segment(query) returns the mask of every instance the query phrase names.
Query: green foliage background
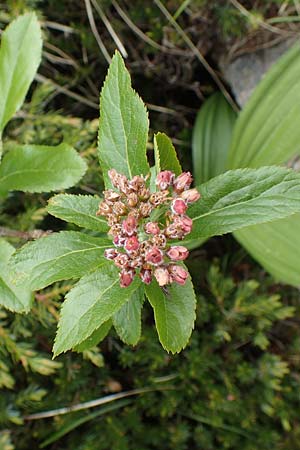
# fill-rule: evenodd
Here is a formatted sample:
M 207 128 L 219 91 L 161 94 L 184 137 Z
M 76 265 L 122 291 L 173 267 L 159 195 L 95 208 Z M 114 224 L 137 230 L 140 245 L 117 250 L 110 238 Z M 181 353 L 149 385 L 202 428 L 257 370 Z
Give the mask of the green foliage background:
M 52 287 L 37 293 L 32 314 L 23 316 L 0 310 L 0 448 L 4 450 L 27 450 L 49 442 L 48 449 L 105 450 L 199 449 L 203 450 L 230 449 L 236 450 L 271 449 L 296 450 L 300 448 L 299 345 L 299 290 L 278 285 L 260 269 L 229 236 L 214 239 L 191 254 L 189 265 L 196 288 L 198 303 L 197 322 L 189 347 L 180 355 L 168 356 L 159 345 L 149 307 L 144 310 L 144 328 L 141 342 L 135 347 L 124 346 L 115 335 L 111 335 L 97 348 L 82 354 L 65 354 L 52 362 L 51 349 L 63 295 L 70 290 L 72 283 L 56 283 Z M 83 2 L 74 9 L 74 2 L 8 1 L 1 5 L 0 21 L 2 28 L 12 19 L 27 10 L 36 10 L 44 24 L 43 31 L 46 44 L 40 73 L 44 78 L 33 86 L 28 103 L 22 109 L 22 114 L 8 125 L 5 145 L 13 147 L 20 142 L 28 144 L 57 145 L 63 140 L 76 147 L 88 162 L 89 170 L 72 193 L 99 194 L 103 187 L 96 151 L 98 91 L 102 83 L 107 66 L 91 32 Z M 128 66 L 133 76 L 135 88 L 150 105 L 153 132 L 162 129 L 173 136 L 184 168 L 190 168 L 190 135 L 195 112 L 203 98 L 216 89 L 199 64 L 187 53 L 179 58 L 170 51 L 166 54 L 137 39 L 118 15 L 109 18 L 129 50 Z M 180 1 L 167 1 L 169 10 L 178 15 L 178 22 L 194 37 L 199 35 L 197 11 L 212 25 L 204 28 L 200 50 L 210 53 L 212 42 L 225 48 L 253 31 L 257 25 L 247 17 L 243 16 L 228 2 L 209 2 L 205 0 L 189 2 L 187 14 Z M 54 219 L 46 213 L 47 195 L 12 193 L 1 207 L 2 225 L 25 233 L 9 239 L 16 247 L 24 243 L 24 237 L 36 228 L 58 230 L 66 228 L 77 231 L 77 227 Z M 110 403 L 117 409 L 95 416 L 101 409 L 97 408 L 51 418 L 28 421 L 23 418 L 27 415 L 83 402 L 121 391 L 145 387 L 155 390 L 130 398 L 127 403 L 121 401 Z M 183 41 L 163 20 L 150 1 L 136 1 L 130 12 L 130 19 L 145 31 L 148 37 L 160 43 L 165 39 L 181 49 Z M 259 1 L 252 15 L 267 18 L 278 12 L 281 2 Z M 104 40 L 110 53 L 115 47 L 108 34 L 103 31 Z M 71 29 L 64 32 L 51 27 L 48 22 L 63 24 Z M 105 13 L 111 14 L 111 1 L 99 1 Z M 163 111 L 157 110 L 156 104 L 169 108 Z M 57 86 L 64 86 L 63 93 Z

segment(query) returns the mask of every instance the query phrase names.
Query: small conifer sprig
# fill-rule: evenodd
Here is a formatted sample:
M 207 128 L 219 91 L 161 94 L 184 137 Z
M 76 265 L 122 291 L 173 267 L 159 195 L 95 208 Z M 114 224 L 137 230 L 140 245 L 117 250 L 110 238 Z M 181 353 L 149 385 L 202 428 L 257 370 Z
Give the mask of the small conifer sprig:
M 173 282 L 184 285 L 188 276 L 187 271 L 178 262 L 186 259 L 189 253 L 186 247 L 179 245 L 170 245 L 171 240 L 181 240 L 192 231 L 192 219 L 186 215 L 188 205 L 198 200 L 200 195 L 196 188 L 190 189 L 192 178 L 190 172 L 184 172 L 177 177 L 172 171 L 166 170 L 159 173 L 156 178 L 157 191 L 151 193 L 146 184 L 147 177 L 135 176 L 130 180 L 125 176 L 113 169 L 107 172 L 115 190 L 111 189 L 104 191 L 104 200 L 100 203 L 97 215 L 105 216 L 110 228 L 108 234 L 113 237 L 114 248 L 110 248 L 105 251 L 105 257 L 113 261 L 120 270 L 120 286 L 125 287 L 129 286 L 137 274 L 145 284 L 150 284 L 154 276 L 160 286 L 164 286 Z

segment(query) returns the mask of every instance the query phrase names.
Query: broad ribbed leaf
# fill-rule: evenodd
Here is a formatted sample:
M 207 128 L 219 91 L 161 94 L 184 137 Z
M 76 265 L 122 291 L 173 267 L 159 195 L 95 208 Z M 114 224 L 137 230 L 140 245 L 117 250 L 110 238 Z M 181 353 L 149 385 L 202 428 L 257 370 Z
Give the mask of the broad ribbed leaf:
M 149 125 L 147 112 L 144 103 L 131 86 L 131 81 L 129 73 L 120 54 L 116 52 L 110 65 L 106 79 L 101 92 L 100 101 L 100 114 L 98 144 L 99 157 L 106 186 L 111 186 L 107 173 L 109 169 L 113 168 L 130 178 L 136 175 L 149 173 L 149 167 L 146 156 L 146 147 L 148 136 L 148 129 Z
M 258 169 L 237 169 L 218 176 L 198 188 L 202 196 L 200 200 L 190 208 L 189 214 L 193 219 L 194 224 L 192 233 L 187 237 L 186 242 L 201 237 L 208 237 L 228 233 L 247 226 L 279 219 L 300 211 L 300 175 L 293 171 L 282 167 L 271 166 Z
M 28 284 L 24 283 L 19 284 L 15 284 L 15 274 L 9 267 L 9 261 L 15 250 L 9 243 L 1 239 L 0 242 L 0 304 L 11 311 L 20 312 L 28 312 L 30 308 L 32 300 L 32 295 L 29 289 Z
M 299 151 L 300 129 L 298 125 L 300 121 L 300 45 L 298 43 L 278 61 L 263 79 L 240 114 L 235 126 L 228 164 L 228 168 L 250 167 L 255 168 L 265 165 L 280 164 L 285 162 Z
M 258 167 L 262 165 L 286 163 L 290 158 L 299 153 L 300 131 L 299 123 L 300 119 L 300 46 L 297 44 L 279 60 L 262 80 L 242 112 L 237 122 L 231 147 L 229 164 L 230 168 L 241 167 Z M 280 281 L 298 286 L 300 285 L 300 246 L 298 245 L 300 224 L 300 214 L 273 223 L 253 227 L 237 232 L 235 236 L 254 258 L 258 260 L 266 269 Z
M 5 126 L 15 113 L 22 105 L 29 87 L 33 80 L 41 60 L 42 43 L 40 26 L 34 13 L 30 13 L 19 17 L 8 26 L 2 35 L 1 41 L 0 58 L 0 136 Z
M 286 219 L 257 226 L 249 227 L 234 233 L 234 235 L 237 239 L 256 260 L 279 281 L 299 287 L 300 283 L 300 215 L 296 214 Z
M 83 341 L 78 345 L 73 348 L 73 350 L 78 352 L 82 352 L 89 349 L 94 347 L 97 345 L 106 337 L 110 330 L 112 326 L 112 320 L 110 319 L 105 322 L 91 334 L 88 338 Z
M 141 334 L 141 314 L 144 298 L 144 289 L 145 288 L 141 287 L 134 292 L 129 300 L 114 314 L 113 319 L 113 324 L 117 333 L 123 342 L 130 345 L 136 345 L 140 338 Z
M 95 216 L 101 199 L 99 197 L 88 195 L 57 194 L 49 200 L 47 209 L 50 214 L 61 219 L 75 224 L 81 227 L 97 231 L 106 232 L 108 228 L 106 220 L 100 216 Z
M 197 115 L 193 130 L 192 144 L 193 166 L 193 172 L 196 185 L 202 183 L 226 171 L 228 153 L 231 141 L 233 129 L 236 119 L 236 114 L 221 93 L 217 92 L 210 97 L 203 105 Z
M 56 233 L 27 244 L 17 251 L 12 259 L 13 268 L 18 272 L 19 279 L 28 279 L 32 290 L 41 289 L 54 282 L 74 278 L 78 278 L 108 261 L 103 257 L 105 248 L 111 247 L 111 242 L 107 239 L 98 238 L 78 232 L 66 231 L 64 232 Z
M 0 192 L 6 192 L 12 190 L 18 190 L 30 192 L 36 192 L 49 191 L 67 188 L 78 182 L 85 172 L 87 167 L 84 161 L 73 148 L 65 144 L 61 144 L 55 147 L 47 146 L 26 145 L 17 147 L 5 154 L 0 167 Z
M 155 280 L 146 287 L 145 291 L 150 303 L 154 310 L 154 314 L 156 326 L 160 341 L 165 350 L 174 354 L 180 352 L 187 344 L 192 332 L 194 326 L 195 316 L 196 300 L 190 276 L 183 287 L 174 283 L 168 286 L 168 294 L 164 293 Z
M 75 347 L 86 339 L 105 322 L 113 316 L 132 295 L 134 291 L 138 288 L 141 282 L 137 277 L 129 287 L 125 288 L 120 287 L 119 282 L 118 269 L 110 262 L 108 262 L 90 274 L 83 277 L 67 295 L 62 307 L 58 330 L 53 351 L 55 356 L 70 349 Z
M 179 175 L 182 171 L 180 164 L 177 157 L 176 151 L 174 147 L 170 138 L 166 134 L 162 133 L 157 133 L 154 137 L 154 147 L 155 163 L 157 172 L 165 170 L 169 170 L 174 171 L 175 175 Z

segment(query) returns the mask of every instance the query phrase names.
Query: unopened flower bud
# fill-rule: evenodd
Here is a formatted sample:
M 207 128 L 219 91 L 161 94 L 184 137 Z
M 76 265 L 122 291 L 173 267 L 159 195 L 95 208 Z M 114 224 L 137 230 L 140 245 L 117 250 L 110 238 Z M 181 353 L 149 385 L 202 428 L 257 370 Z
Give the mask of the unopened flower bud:
M 139 212 L 140 216 L 144 218 L 149 217 L 153 209 L 152 205 L 151 204 L 147 202 L 148 203 L 142 203 L 139 208 Z
M 150 284 L 152 280 L 152 274 L 151 270 L 142 268 L 140 271 L 140 277 L 142 281 L 146 284 Z
M 160 286 L 164 286 L 170 283 L 171 282 L 171 278 L 167 268 L 163 267 L 159 267 L 155 269 L 154 274 L 155 277 L 159 285 Z
M 175 192 L 180 193 L 184 191 L 185 190 L 189 189 L 193 179 L 190 172 L 184 172 L 181 174 L 174 180 L 173 187 L 175 191 Z
M 144 187 L 140 189 L 138 193 L 139 197 L 142 201 L 145 201 L 149 199 L 151 194 L 149 189 L 145 187 Z
M 109 234 L 113 236 L 116 236 L 120 233 L 121 229 L 121 225 L 119 223 L 115 223 L 117 224 L 112 225 L 108 233 Z
M 138 197 L 136 193 L 134 192 L 130 193 L 127 197 L 127 202 L 129 207 L 135 207 L 137 205 L 138 201 Z
M 117 267 L 122 268 L 127 267 L 129 262 L 129 256 L 127 254 L 123 253 L 118 253 L 118 255 L 114 258 L 114 262 Z
M 129 184 L 130 188 L 134 190 L 134 191 L 138 191 L 145 186 L 145 181 L 143 177 L 141 176 L 134 176 L 129 182 Z
M 149 263 L 153 264 L 154 265 L 158 265 L 162 263 L 163 261 L 163 252 L 157 247 L 153 247 L 149 250 L 148 250 L 145 256 L 145 260 Z
M 173 281 L 181 285 L 184 285 L 188 277 L 188 272 L 182 267 L 178 265 L 172 264 L 170 264 L 168 268 L 171 279 Z
M 151 194 L 149 202 L 155 206 L 155 207 L 158 206 L 162 205 L 164 203 L 168 200 L 169 192 L 165 190 L 166 191 L 155 192 Z
M 136 236 L 132 236 L 132 237 L 127 238 L 125 242 L 124 248 L 129 252 L 131 252 L 137 250 L 139 247 L 139 242 Z
M 155 235 L 160 233 L 160 229 L 157 222 L 147 222 L 144 227 L 145 231 L 147 234 L 151 234 Z
M 175 176 L 173 172 L 166 170 L 167 171 L 162 171 L 159 173 L 158 174 L 156 178 L 156 184 L 159 188 L 161 190 L 166 190 L 173 182 Z
M 107 201 L 103 201 L 99 204 L 99 208 L 96 214 L 97 216 L 100 215 L 106 216 L 112 212 L 112 210 L 110 206 L 105 202 Z
M 127 209 L 126 205 L 122 202 L 120 201 L 116 201 L 113 205 L 113 211 L 117 216 L 121 216 L 126 214 L 127 210 Z
M 174 199 L 171 206 L 172 212 L 177 214 L 182 215 L 186 212 L 187 208 L 187 205 L 185 201 L 181 198 L 177 198 L 175 199 Z
M 182 191 L 181 198 L 183 199 L 188 203 L 193 203 L 200 199 L 201 195 L 200 194 L 195 187 L 194 189 L 189 189 L 183 192 Z
M 136 232 L 137 228 L 137 220 L 133 215 L 129 215 L 122 223 L 122 230 L 126 235 L 131 236 Z
M 104 253 L 105 258 L 108 258 L 106 259 L 112 260 L 116 258 L 118 254 L 118 251 L 117 250 L 113 248 L 108 248 L 110 249 L 106 249 Z
M 123 288 L 128 287 L 132 282 L 134 278 L 135 272 L 134 270 L 122 270 L 120 273 L 120 286 Z
M 119 175 L 115 169 L 111 169 L 108 171 L 108 175 L 111 181 L 115 188 L 116 186 L 117 188 L 117 181 L 118 175 Z
M 153 236 L 151 239 L 152 244 L 160 248 L 164 248 L 166 245 L 167 241 L 166 237 L 163 233 L 159 233 L 159 234 Z
M 118 200 L 120 198 L 120 194 L 112 190 L 108 190 L 103 192 L 105 200 L 110 202 L 114 202 Z
M 123 237 L 119 235 L 116 235 L 113 240 L 113 242 L 116 247 L 120 247 L 124 246 L 126 238 Z
M 174 219 L 174 224 L 176 224 L 176 226 L 180 227 L 183 232 L 185 235 L 190 233 L 192 231 L 192 227 L 193 223 L 192 219 L 187 216 L 183 215 L 184 216 L 175 216 Z
M 182 246 L 172 246 L 167 252 L 168 257 L 173 260 L 176 261 L 180 261 L 184 260 L 188 257 L 189 253 L 188 249 L 186 247 Z

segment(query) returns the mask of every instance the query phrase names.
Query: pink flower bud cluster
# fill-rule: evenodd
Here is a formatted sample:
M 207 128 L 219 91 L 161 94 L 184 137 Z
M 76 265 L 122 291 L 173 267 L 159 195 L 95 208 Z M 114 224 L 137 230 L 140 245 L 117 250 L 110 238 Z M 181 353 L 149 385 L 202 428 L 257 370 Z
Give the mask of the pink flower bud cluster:
M 188 205 L 197 201 L 201 197 L 197 189 L 190 189 L 192 177 L 188 171 L 176 177 L 172 171 L 161 171 L 157 176 L 156 181 L 157 191 L 152 194 L 146 184 L 148 177 L 135 176 L 130 180 L 124 175 L 118 173 L 113 169 L 107 172 L 115 190 L 110 189 L 104 192 L 104 200 L 100 203 L 97 215 L 105 216 L 110 227 L 109 233 L 112 237 L 115 248 L 105 250 L 105 257 L 113 261 L 120 270 L 120 286 L 125 287 L 129 286 L 137 274 L 145 284 L 150 284 L 154 276 L 160 286 L 164 286 L 173 282 L 184 285 L 188 276 L 187 271 L 180 265 L 175 263 L 185 260 L 190 252 L 182 245 L 170 245 L 170 240 L 174 239 L 181 240 L 192 231 L 192 220 L 186 214 Z

